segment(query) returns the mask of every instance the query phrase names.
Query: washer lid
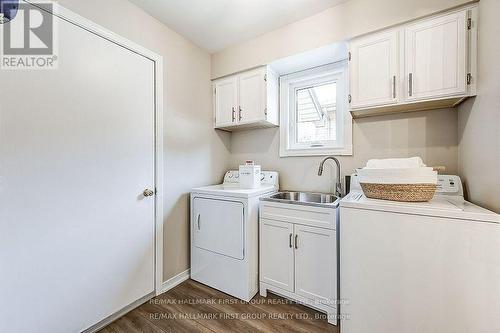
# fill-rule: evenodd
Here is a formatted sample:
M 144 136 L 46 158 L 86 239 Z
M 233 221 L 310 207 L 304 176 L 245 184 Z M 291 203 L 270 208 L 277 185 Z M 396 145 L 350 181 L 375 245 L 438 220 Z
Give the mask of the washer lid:
M 214 195 L 234 197 L 238 197 L 247 198 L 267 194 L 272 192 L 277 191 L 277 187 L 273 185 L 262 185 L 258 188 L 250 189 L 246 189 L 240 188 L 239 184 L 227 183 L 223 184 L 209 186 L 191 189 L 193 193 L 205 194 Z
M 464 200 L 460 197 L 436 196 L 429 202 L 415 203 L 399 202 L 383 200 L 371 199 L 358 192 L 352 192 L 340 201 L 340 207 L 392 212 L 406 214 L 432 216 L 474 221 L 500 223 L 500 215 L 480 207 Z

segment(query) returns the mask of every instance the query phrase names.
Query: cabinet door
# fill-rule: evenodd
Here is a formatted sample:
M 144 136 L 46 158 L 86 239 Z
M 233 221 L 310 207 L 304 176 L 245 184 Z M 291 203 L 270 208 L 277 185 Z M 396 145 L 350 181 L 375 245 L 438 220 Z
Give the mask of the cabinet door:
M 295 293 L 311 300 L 317 301 L 336 308 L 337 272 L 336 245 L 336 237 L 335 230 L 325 229 L 299 225 L 295 225 Z
M 261 219 L 260 226 L 260 281 L 287 291 L 293 292 L 294 288 L 294 261 L 293 238 L 293 224 L 271 220 Z
M 466 70 L 467 66 L 466 51 L 466 12 L 462 11 L 427 20 L 408 26 L 405 30 L 406 43 L 405 43 L 407 100 L 416 100 L 436 98 L 466 94 Z
M 398 102 L 399 70 L 399 30 L 391 30 L 384 32 L 375 34 L 357 39 L 350 43 L 351 60 L 349 69 L 350 73 L 351 108 L 356 108 L 392 104 Z
M 237 110 L 238 103 L 237 99 L 238 95 L 238 80 L 237 76 L 235 76 L 222 79 L 214 82 L 215 93 L 214 106 L 216 127 L 221 127 L 235 124 L 237 120 Z
M 247 123 L 266 120 L 266 83 L 265 79 L 266 73 L 266 68 L 262 68 L 243 73 L 239 75 L 239 100 L 238 121 L 242 123 Z

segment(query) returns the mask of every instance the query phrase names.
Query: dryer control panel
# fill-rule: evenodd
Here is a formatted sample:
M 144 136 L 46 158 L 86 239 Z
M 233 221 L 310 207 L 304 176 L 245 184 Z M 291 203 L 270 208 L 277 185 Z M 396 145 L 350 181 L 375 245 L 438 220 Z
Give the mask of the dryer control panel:
M 261 184 L 278 186 L 279 183 L 279 179 L 278 172 L 272 171 L 262 171 L 261 174 Z M 224 177 L 224 183 L 230 183 L 235 184 L 239 183 L 239 171 L 237 170 L 229 170 L 231 171 L 227 171 Z
M 437 175 L 437 187 L 436 194 L 443 195 L 459 196 L 463 196 L 463 186 L 460 177 L 455 175 Z

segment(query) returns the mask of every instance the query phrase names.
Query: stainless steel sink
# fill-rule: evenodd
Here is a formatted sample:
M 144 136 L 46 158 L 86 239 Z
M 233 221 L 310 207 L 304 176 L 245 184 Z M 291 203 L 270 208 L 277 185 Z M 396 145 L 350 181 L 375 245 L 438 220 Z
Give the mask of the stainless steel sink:
M 280 192 L 268 197 L 261 198 L 261 200 L 266 201 L 281 202 L 286 203 L 307 205 L 314 206 L 326 207 L 330 207 L 334 208 L 338 206 L 339 198 L 332 194 L 315 193 L 305 192 L 287 192 Z

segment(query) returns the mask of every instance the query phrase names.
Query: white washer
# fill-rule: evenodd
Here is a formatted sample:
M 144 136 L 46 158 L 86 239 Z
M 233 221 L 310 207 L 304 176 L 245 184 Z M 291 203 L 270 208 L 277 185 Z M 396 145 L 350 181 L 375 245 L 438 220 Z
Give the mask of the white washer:
M 242 189 L 239 185 L 239 171 L 228 171 L 225 175 L 223 184 L 197 188 L 193 189 L 191 195 L 191 278 L 202 283 L 245 301 L 250 301 L 258 290 L 258 216 L 259 198 L 277 192 L 279 187 L 278 172 L 262 171 L 261 187 L 252 189 Z
M 341 314 L 349 317 L 341 323 L 342 333 L 383 332 L 413 333 L 420 332 L 452 333 L 479 332 L 500 332 L 500 322 L 498 318 L 500 310 L 500 216 L 464 200 L 461 179 L 457 176 L 439 176 L 437 193 L 432 201 L 424 203 L 403 203 L 365 198 L 353 178 L 351 193 L 341 201 L 340 224 L 340 280 Z

